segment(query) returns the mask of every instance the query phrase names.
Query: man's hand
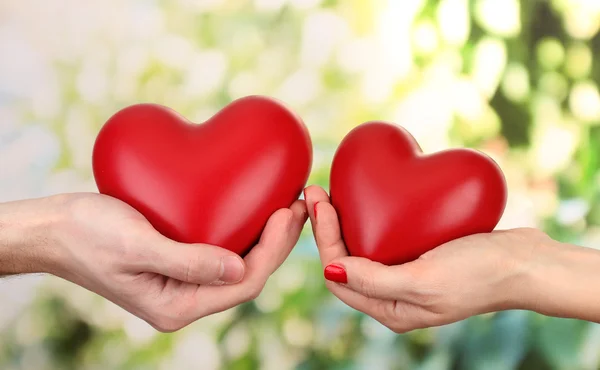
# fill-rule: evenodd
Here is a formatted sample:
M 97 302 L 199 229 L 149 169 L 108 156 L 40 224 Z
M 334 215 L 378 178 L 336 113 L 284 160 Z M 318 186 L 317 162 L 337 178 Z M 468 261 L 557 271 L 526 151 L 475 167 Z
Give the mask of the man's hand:
M 140 213 L 123 202 L 107 196 L 88 193 L 62 195 L 46 198 L 0 204 L 0 274 L 47 272 L 73 282 L 110 300 L 149 323 L 159 331 L 170 332 L 180 329 L 200 318 L 232 307 L 257 297 L 269 277 L 283 262 L 296 244 L 307 215 L 304 201 L 296 201 L 290 208 L 277 211 L 269 220 L 259 242 L 244 259 L 232 252 L 216 246 L 200 244 L 181 244 L 166 238 L 156 231 Z

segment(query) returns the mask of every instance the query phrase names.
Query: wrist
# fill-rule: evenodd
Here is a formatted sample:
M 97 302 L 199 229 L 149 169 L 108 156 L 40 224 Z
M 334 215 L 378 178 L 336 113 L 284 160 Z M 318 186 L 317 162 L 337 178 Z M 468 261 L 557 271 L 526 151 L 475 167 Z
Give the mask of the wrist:
M 0 275 L 5 275 L 27 273 L 53 273 L 59 261 L 58 239 L 55 232 L 55 226 L 60 222 L 62 215 L 60 211 L 63 196 L 52 196 L 43 198 L 16 201 L 0 204 Z
M 553 240 L 540 230 L 531 228 L 519 228 L 505 231 L 498 235 L 503 238 L 501 242 L 503 252 L 502 263 L 498 267 L 501 278 L 497 279 L 501 282 L 497 289 L 492 290 L 490 299 L 493 303 L 490 310 L 496 311 L 512 309 L 520 309 L 538 311 L 539 297 L 547 279 L 549 264 L 545 259 L 556 254 L 559 243 Z
M 546 237 L 534 249 L 524 265 L 525 277 L 521 282 L 518 308 L 530 310 L 549 316 L 568 318 L 576 318 L 591 321 L 598 321 L 600 317 L 600 258 L 600 251 L 592 249 L 559 242 Z

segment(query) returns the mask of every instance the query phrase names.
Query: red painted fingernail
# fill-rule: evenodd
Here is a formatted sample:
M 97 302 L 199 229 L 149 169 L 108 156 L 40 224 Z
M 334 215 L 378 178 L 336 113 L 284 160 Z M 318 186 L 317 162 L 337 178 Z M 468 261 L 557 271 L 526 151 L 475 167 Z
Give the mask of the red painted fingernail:
M 347 283 L 347 276 L 346 272 L 344 268 L 338 265 L 329 265 L 325 268 L 324 273 L 324 277 L 328 280 L 339 283 L 343 283 L 343 284 Z
M 314 217 L 316 221 L 317 218 L 317 206 L 319 203 L 320 202 L 316 202 L 314 205 Z

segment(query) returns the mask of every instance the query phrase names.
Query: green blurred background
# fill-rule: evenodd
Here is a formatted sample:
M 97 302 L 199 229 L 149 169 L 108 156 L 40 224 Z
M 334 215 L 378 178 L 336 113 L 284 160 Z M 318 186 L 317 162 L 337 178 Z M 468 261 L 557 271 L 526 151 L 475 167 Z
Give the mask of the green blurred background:
M 600 247 L 600 57 L 600 0 L 377 0 L 158 0 L 152 1 L 86 0 L 1 0 L 0 5 L 0 201 L 76 191 L 95 191 L 91 168 L 91 152 L 96 133 L 108 117 L 124 106 L 141 102 L 161 103 L 200 123 L 234 99 L 255 93 L 278 97 L 304 118 L 315 143 L 315 161 L 310 182 L 328 187 L 329 164 L 338 143 L 349 130 L 367 120 L 385 120 L 405 126 L 418 140 L 426 153 L 461 145 L 482 150 L 498 161 L 506 175 L 510 192 L 507 210 L 498 228 L 538 226 L 559 240 L 592 247 Z M 201 320 L 175 334 L 162 334 L 111 303 L 73 284 L 47 276 L 12 277 L 0 280 L 0 369 L 299 369 L 600 369 L 600 325 L 552 318 L 517 310 L 479 316 L 451 325 L 397 335 L 338 301 L 326 290 L 311 233 L 306 229 L 296 249 L 255 301 Z

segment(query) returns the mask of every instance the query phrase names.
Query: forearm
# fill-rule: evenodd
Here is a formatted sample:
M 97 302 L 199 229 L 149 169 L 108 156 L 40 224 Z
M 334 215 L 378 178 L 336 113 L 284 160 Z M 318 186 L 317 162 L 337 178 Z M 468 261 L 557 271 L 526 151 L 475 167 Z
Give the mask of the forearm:
M 60 197 L 43 198 L 10 202 L 6 203 L 0 203 L 0 276 L 27 273 L 50 272 L 56 260 L 54 235 L 53 228 L 60 216 L 58 204 Z
M 545 245 L 539 248 L 530 265 L 529 281 L 524 300 L 525 308 L 550 316 L 579 319 L 596 322 L 600 322 L 600 251 L 593 249 L 550 241 Z

